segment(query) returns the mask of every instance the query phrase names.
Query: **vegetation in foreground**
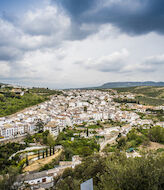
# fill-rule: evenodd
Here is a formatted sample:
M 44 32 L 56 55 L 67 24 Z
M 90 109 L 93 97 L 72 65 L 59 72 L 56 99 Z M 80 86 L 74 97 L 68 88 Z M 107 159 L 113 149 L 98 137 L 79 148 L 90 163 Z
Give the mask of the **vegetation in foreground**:
M 17 166 L 16 165 L 19 160 L 18 156 L 17 158 L 16 156 L 13 160 L 9 160 L 9 157 L 14 153 L 20 150 L 21 150 L 25 149 L 25 145 L 20 144 L 16 143 L 8 143 L 5 145 L 0 146 L 0 174 L 6 173 L 8 172 L 11 165 L 13 166 Z
M 59 134 L 58 138 L 55 140 L 50 136 L 48 131 L 42 132 L 32 135 L 28 135 L 26 139 L 25 138 L 26 145 L 15 144 L 7 144 L 1 147 L 1 162 L 1 166 L 5 166 L 1 172 L 4 180 L 0 179 L 0 188 L 5 190 L 10 188 L 16 177 L 21 171 L 21 169 L 26 160 L 20 160 L 18 155 L 11 161 L 8 160 L 9 156 L 15 152 L 26 147 L 29 143 L 38 142 L 50 146 L 59 144 L 63 146 L 64 150 L 61 155 L 48 164 L 47 164 L 40 168 L 41 171 L 53 168 L 58 164 L 60 160 L 71 160 L 72 156 L 78 154 L 83 158 L 82 164 L 78 165 L 74 170 L 70 169 L 65 170 L 63 174 L 55 179 L 55 183 L 54 190 L 80 190 L 80 184 L 88 179 L 93 178 L 94 186 L 94 190 L 106 190 L 110 189 L 115 190 L 136 190 L 140 189 L 147 190 L 162 190 L 164 187 L 164 153 L 163 149 L 157 150 L 156 152 L 146 153 L 142 153 L 142 157 L 134 158 L 126 158 L 125 151 L 130 148 L 138 149 L 140 145 L 147 146 L 151 142 L 156 142 L 164 144 L 164 128 L 157 126 L 149 128 L 143 127 L 133 129 L 128 133 L 126 137 L 118 136 L 116 145 L 111 146 L 107 146 L 104 151 L 104 155 L 100 157 L 98 154 L 99 146 L 95 138 L 88 138 L 80 137 L 80 134 L 88 131 L 89 130 L 84 131 L 82 128 L 78 129 L 72 129 L 66 128 L 63 132 Z M 93 125 L 88 128 L 93 130 L 99 126 Z M 6 161 L 12 162 L 7 164 Z
M 53 190 L 80 190 L 80 184 L 88 179 L 93 178 L 94 186 L 94 190 L 140 190 L 164 190 L 164 155 L 159 156 L 149 155 L 145 155 L 141 158 L 128 158 L 123 154 L 118 152 L 111 155 L 107 155 L 106 157 L 101 157 L 97 155 L 92 156 L 85 159 L 83 163 L 75 168 L 75 170 L 69 169 L 65 170 L 65 172 L 60 177 L 56 178 L 56 184 Z
M 125 153 L 129 148 L 133 148 L 137 150 L 140 145 L 148 146 L 149 143 L 152 142 L 164 143 L 164 128 L 156 126 L 149 129 L 142 129 L 144 128 L 135 129 L 135 128 L 128 133 L 127 137 L 118 137 L 117 144 L 112 146 L 108 145 L 104 151 L 104 156 L 94 155 L 89 156 L 83 159 L 83 163 L 75 168 L 75 170 L 67 169 L 62 175 L 55 179 L 56 186 L 55 184 L 54 190 L 80 190 L 80 184 L 88 179 L 93 178 L 94 186 L 94 190 L 136 190 L 140 189 L 147 190 L 160 190 L 164 189 L 164 154 L 162 149 L 158 150 L 154 152 L 150 152 L 142 153 L 142 157 L 131 158 L 127 158 Z

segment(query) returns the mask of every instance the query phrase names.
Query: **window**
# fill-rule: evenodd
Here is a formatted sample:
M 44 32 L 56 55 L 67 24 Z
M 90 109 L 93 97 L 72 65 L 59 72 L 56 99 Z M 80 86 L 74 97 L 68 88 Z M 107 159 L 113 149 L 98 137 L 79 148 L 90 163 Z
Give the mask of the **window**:
M 46 178 L 44 178 L 43 177 L 42 182 L 46 182 Z

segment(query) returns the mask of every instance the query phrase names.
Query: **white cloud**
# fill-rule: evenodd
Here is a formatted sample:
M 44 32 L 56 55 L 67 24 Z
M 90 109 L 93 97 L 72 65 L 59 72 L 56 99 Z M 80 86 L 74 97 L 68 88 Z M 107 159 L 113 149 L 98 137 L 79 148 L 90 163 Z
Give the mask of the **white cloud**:
M 9 67 L 7 62 L 3 61 L 0 61 L 0 78 L 3 77 L 8 77 L 10 71 L 10 67 Z
M 111 54 L 106 55 L 101 57 L 97 59 L 92 59 L 92 58 L 85 60 L 79 62 L 80 64 L 88 69 L 93 69 L 104 72 L 117 72 L 121 71 L 124 67 L 126 62 L 125 63 L 127 56 L 128 58 L 129 54 L 128 50 L 124 49 L 123 49 L 120 51 L 114 52 Z
M 34 11 L 29 11 L 25 14 L 24 19 L 21 20 L 21 26 L 24 30 L 26 32 L 29 34 L 34 35 L 43 35 L 48 36 L 53 34 L 55 36 L 60 37 L 64 37 L 63 34 L 64 33 L 69 29 L 71 23 L 69 17 L 68 17 L 60 10 L 56 7 L 50 6 L 48 6 L 43 9 L 37 9 Z
M 0 19 L 0 44 L 1 48 L 3 46 L 11 48 L 18 49 L 23 52 L 23 51 L 27 51 L 34 50 L 42 48 L 53 47 L 59 46 L 69 35 L 71 23 L 70 18 L 57 8 L 58 7 L 48 5 L 47 6 L 41 9 L 36 9 L 32 11 L 28 11 L 20 20 L 15 23 L 12 23 L 8 21 L 1 18 Z
M 151 56 L 145 58 L 143 62 L 137 65 L 139 66 L 135 67 L 140 71 L 145 72 L 157 72 L 155 71 L 159 72 L 164 70 L 164 54 L 159 55 Z
M 5 46 L 10 45 L 16 45 L 18 38 L 19 35 L 21 35 L 20 30 L 15 27 L 14 26 L 13 24 L 0 18 L 0 46 L 7 45 Z
M 145 64 L 148 64 L 153 66 L 157 66 L 157 69 L 160 65 L 164 65 L 164 54 L 160 55 L 152 56 L 146 58 L 145 60 Z

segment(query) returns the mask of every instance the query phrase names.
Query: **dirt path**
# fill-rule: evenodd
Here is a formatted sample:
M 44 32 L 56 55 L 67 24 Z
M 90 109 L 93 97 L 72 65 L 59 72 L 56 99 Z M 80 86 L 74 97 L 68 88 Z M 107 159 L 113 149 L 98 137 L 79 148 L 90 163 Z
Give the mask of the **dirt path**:
M 63 150 L 60 149 L 58 152 L 53 155 L 46 158 L 34 161 L 31 165 L 28 166 L 23 169 L 23 172 L 29 172 L 38 170 L 43 166 L 46 164 L 50 163 L 50 162 L 61 154 Z

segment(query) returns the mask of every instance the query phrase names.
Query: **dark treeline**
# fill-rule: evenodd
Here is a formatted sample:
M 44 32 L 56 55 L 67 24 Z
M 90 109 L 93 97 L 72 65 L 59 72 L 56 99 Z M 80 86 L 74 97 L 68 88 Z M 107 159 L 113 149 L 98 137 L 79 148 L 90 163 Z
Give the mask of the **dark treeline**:
M 135 103 L 139 104 L 139 101 L 137 101 L 134 99 L 129 99 L 123 98 L 125 99 L 115 98 L 114 101 L 120 103 Z

